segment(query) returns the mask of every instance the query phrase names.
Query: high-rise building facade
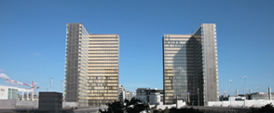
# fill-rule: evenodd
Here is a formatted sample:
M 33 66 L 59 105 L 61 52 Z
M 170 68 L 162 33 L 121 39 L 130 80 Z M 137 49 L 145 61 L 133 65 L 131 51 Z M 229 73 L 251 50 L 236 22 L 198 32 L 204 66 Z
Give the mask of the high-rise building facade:
M 78 102 L 79 107 L 80 106 L 88 106 L 87 96 L 88 98 L 87 89 L 88 69 L 88 50 L 89 34 L 86 30 L 84 26 L 82 24 L 74 23 L 70 23 L 72 24 L 67 24 L 66 49 L 66 61 L 65 66 L 66 64 L 65 71 L 65 101 L 68 102 Z
M 218 101 L 219 96 L 218 69 L 217 51 L 216 30 L 216 24 L 201 24 L 194 34 L 189 35 L 171 34 L 165 34 L 163 37 L 163 72 L 164 104 L 174 104 L 177 98 L 186 102 L 191 105 L 206 105 L 208 101 Z
M 105 105 L 106 103 L 110 103 L 118 100 L 119 75 L 119 35 L 115 34 L 90 34 L 89 43 L 89 55 L 88 74 L 89 100 L 89 105 L 93 106 L 100 105 Z
M 117 100 L 118 98 L 119 71 L 119 35 L 115 34 L 89 34 L 81 23 L 68 23 L 67 26 L 66 49 L 66 54 L 65 87 L 65 98 L 66 102 L 78 102 L 78 106 L 95 106 L 100 105 Z

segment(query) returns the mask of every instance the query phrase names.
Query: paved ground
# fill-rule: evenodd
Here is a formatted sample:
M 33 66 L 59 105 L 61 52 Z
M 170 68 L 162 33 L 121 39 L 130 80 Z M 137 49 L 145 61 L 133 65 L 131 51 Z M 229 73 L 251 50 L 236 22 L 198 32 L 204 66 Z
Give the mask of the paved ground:
M 105 106 L 91 107 L 84 107 L 76 109 L 68 108 L 63 108 L 63 113 L 95 113 L 100 110 L 99 109 L 100 107 L 102 110 L 107 109 L 107 106 L 103 105 Z M 0 113 L 27 113 L 25 112 L 34 113 L 38 113 L 38 109 L 0 109 Z
M 234 107 L 215 107 L 199 106 L 186 106 L 182 108 L 191 108 L 198 109 L 204 111 L 212 111 L 225 112 L 227 111 L 242 112 L 246 113 L 250 112 L 250 108 Z M 68 108 L 63 108 L 63 113 L 97 113 L 97 111 L 98 111 L 100 107 L 102 110 L 107 109 L 107 106 L 103 105 L 105 106 L 91 107 L 84 107 L 76 109 Z M 0 113 L 27 113 L 25 112 L 34 113 L 38 113 L 38 109 L 0 109 Z
M 225 112 L 229 111 L 242 112 L 247 112 L 247 113 L 252 111 L 250 110 L 252 109 L 248 108 L 243 107 L 245 108 L 241 107 L 215 107 L 209 106 L 211 107 L 207 106 L 186 106 L 182 108 L 191 108 L 191 107 L 195 109 L 198 109 L 204 111 L 214 111 Z

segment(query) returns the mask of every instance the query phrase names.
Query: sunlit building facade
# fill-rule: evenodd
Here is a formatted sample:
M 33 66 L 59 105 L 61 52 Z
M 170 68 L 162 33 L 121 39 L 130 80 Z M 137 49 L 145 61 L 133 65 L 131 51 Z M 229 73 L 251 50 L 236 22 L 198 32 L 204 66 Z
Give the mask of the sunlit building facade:
M 96 106 L 111 102 L 118 100 L 119 68 L 119 35 L 115 34 L 89 34 L 81 23 L 68 23 L 67 26 L 66 49 L 65 85 L 65 102 L 77 102 L 79 106 Z
M 94 106 L 101 105 L 105 105 L 106 103 L 110 103 L 118 100 L 118 96 L 119 74 L 119 35 L 115 34 L 90 34 L 89 37 L 89 50 L 88 77 L 88 88 L 89 88 L 88 92 L 89 96 L 88 97 L 88 101 L 89 105 Z
M 186 102 L 191 105 L 205 105 L 209 101 L 218 101 L 219 96 L 218 73 L 217 51 L 216 32 L 216 24 L 201 24 L 194 34 L 189 35 L 173 34 L 165 34 L 163 37 L 163 72 L 164 104 L 174 104 L 177 98 Z

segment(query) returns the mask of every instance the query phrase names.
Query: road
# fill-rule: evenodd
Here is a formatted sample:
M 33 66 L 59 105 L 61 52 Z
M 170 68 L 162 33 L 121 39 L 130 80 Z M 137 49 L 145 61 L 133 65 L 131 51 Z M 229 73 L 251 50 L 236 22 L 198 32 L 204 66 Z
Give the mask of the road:
M 65 108 L 62 109 L 63 113 L 97 113 L 97 110 L 98 112 L 101 107 L 102 110 L 107 109 L 107 106 L 103 105 L 105 106 L 89 107 L 81 107 L 77 109 Z M 24 113 L 28 112 L 33 113 L 39 113 L 38 109 L 0 109 L 0 113 Z

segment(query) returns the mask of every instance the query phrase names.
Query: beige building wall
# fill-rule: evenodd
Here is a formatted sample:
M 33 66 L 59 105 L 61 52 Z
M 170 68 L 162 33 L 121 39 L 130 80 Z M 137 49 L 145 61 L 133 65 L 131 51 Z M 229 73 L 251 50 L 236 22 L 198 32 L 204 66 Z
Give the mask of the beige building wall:
M 118 96 L 119 74 L 119 35 L 115 34 L 90 34 L 89 37 L 89 51 L 88 60 L 89 58 L 88 65 L 88 100 L 89 106 L 93 106 L 104 105 L 104 104 L 113 102 L 118 100 Z

